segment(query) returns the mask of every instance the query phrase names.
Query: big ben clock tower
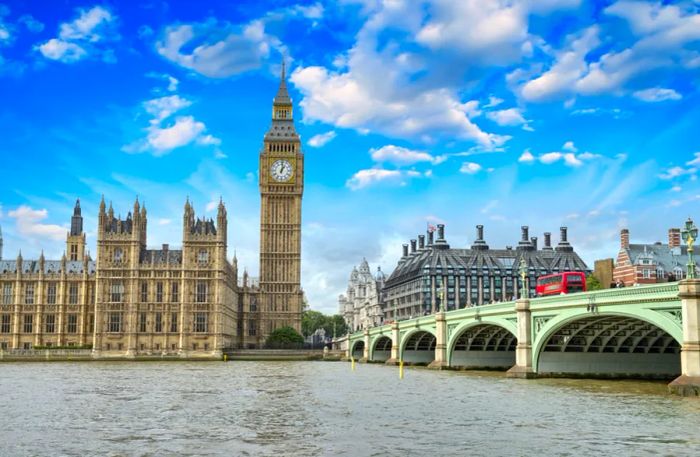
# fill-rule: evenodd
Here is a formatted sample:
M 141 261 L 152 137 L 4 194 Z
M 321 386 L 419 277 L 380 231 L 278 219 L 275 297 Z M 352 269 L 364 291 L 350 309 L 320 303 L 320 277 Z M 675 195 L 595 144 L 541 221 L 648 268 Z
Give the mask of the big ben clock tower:
M 289 96 L 286 84 L 285 66 L 283 62 L 279 89 L 273 101 L 272 124 L 264 138 L 263 148 L 260 154 L 259 180 L 261 196 L 260 276 L 261 334 L 266 337 L 275 329 L 289 325 L 301 333 L 302 292 L 300 280 L 301 272 L 301 213 L 304 175 L 304 160 L 299 136 L 294 127 L 292 102 Z

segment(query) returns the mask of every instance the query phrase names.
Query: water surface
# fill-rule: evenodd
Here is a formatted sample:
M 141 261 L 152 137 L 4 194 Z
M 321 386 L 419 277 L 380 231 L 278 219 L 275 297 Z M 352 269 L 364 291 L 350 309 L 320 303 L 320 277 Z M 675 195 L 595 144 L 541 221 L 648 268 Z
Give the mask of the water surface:
M 539 380 L 506 380 L 501 373 L 437 372 L 414 368 L 406 370 L 404 380 L 399 380 L 397 368 L 360 364 L 354 373 L 346 362 L 181 362 L 147 363 L 97 362 L 89 363 L 0 363 L 0 456 L 173 456 L 432 456 L 579 456 L 588 455 L 635 456 L 700 456 L 700 400 L 668 396 L 665 383 L 656 382 L 543 379 Z

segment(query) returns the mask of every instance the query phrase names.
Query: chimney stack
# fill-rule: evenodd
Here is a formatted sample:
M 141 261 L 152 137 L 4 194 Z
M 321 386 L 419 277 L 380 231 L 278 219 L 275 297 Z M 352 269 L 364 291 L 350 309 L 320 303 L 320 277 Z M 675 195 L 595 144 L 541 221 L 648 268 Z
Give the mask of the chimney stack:
M 625 228 L 621 230 L 620 237 L 621 249 L 628 249 L 629 247 L 629 230 Z
M 411 250 L 411 254 L 415 253 L 416 251 L 416 241 L 417 240 L 414 239 L 410 240 Z
M 544 235 L 544 245 L 543 250 L 550 250 L 552 249 L 551 244 L 551 233 L 549 232 L 545 232 Z
M 560 227 L 560 241 L 556 249 L 558 251 L 565 251 L 569 252 L 573 251 L 573 247 L 569 244 L 567 231 L 568 231 L 567 227 Z
M 483 225 L 478 225 L 476 226 L 477 232 L 477 241 L 482 241 L 484 240 L 484 236 Z
M 421 251 L 422 250 L 425 248 L 425 235 L 419 235 L 418 238 L 418 247 Z
M 407 257 L 408 255 L 408 244 L 404 244 L 403 243 L 402 248 L 403 257 Z
M 528 242 L 529 234 L 529 227 L 527 226 L 522 226 L 521 229 L 521 243 L 526 243 Z
M 530 237 L 531 243 L 535 251 L 538 249 L 538 238 L 536 237 Z
M 434 232 L 429 230 L 427 231 L 428 239 L 427 244 L 428 246 L 432 246 L 434 243 Z
M 681 230 L 678 228 L 671 228 L 668 232 L 668 243 L 670 248 L 674 248 L 682 246 L 681 245 Z
M 444 241 L 445 239 L 445 228 L 444 224 L 439 224 L 437 225 L 438 231 L 438 241 Z

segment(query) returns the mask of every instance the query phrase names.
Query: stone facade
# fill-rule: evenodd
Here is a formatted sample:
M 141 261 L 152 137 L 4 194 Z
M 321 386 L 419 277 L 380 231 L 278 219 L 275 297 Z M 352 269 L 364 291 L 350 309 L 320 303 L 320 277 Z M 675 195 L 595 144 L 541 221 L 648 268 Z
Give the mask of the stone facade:
M 338 300 L 339 304 L 339 312 L 343 317 L 351 331 L 356 331 L 366 329 L 384 324 L 384 316 L 382 308 L 383 302 L 382 289 L 387 278 L 378 266 L 376 275 L 372 275 L 367 261 L 364 258 L 359 268 L 353 267 L 345 295 L 340 295 Z
M 403 252 L 397 266 L 386 282 L 384 289 L 384 319 L 404 319 L 434 313 L 443 308 L 447 311 L 467 307 L 520 299 L 519 267 L 522 258 L 528 267 L 526 283 L 530 296 L 534 297 L 537 277 L 554 273 L 571 271 L 589 273 L 589 269 L 570 244 L 566 227 L 560 228 L 560 241 L 556 247 L 551 246 L 551 233 L 544 233 L 544 246 L 538 248 L 537 237 L 530 238 L 528 227 L 522 226 L 521 239 L 515 248 L 491 249 L 484 239 L 483 226 L 477 225 L 476 240 L 469 249 L 452 248 L 445 239 L 444 225 L 438 224 L 436 240 L 434 230 L 429 230 L 427 235 L 420 235 L 417 240 L 410 240 L 410 253 L 408 244 L 403 245 Z
M 66 241 L 66 253 L 61 260 L 46 260 L 43 255 L 37 260 L 23 260 L 21 253 L 13 260 L 2 260 L 2 236 L 0 231 L 0 350 L 29 349 L 35 346 L 91 346 L 96 357 L 135 357 L 146 356 L 219 357 L 225 348 L 254 348 L 262 346 L 271 331 L 287 324 L 300 331 L 303 294 L 300 283 L 301 243 L 301 202 L 303 187 L 303 159 L 299 138 L 294 129 L 291 100 L 288 96 L 283 72 L 280 88 L 274 102 L 272 126 L 265 136 L 263 150 L 260 155 L 261 207 L 261 279 L 249 278 L 247 271 L 239 278 L 236 257 L 227 261 L 227 210 L 222 200 L 218 206 L 216 219 L 197 218 L 189 199 L 184 204 L 181 248 L 175 249 L 166 244 L 157 249 L 147 249 L 147 209 L 137 201 L 123 220 L 102 198 L 98 216 L 96 261 L 87 254 L 80 203 L 76 203 Z M 290 167 L 279 174 L 280 160 Z

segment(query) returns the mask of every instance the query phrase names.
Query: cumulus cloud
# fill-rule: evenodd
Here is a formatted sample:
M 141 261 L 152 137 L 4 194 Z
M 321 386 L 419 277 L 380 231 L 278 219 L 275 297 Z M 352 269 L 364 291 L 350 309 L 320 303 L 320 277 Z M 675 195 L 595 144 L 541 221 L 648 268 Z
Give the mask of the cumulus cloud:
M 419 151 L 393 145 L 387 145 L 377 149 L 371 149 L 370 153 L 373 160 L 378 163 L 390 163 L 394 165 L 401 166 L 410 165 L 421 162 L 426 162 L 434 164 L 442 163 L 447 158 L 444 156 L 434 156 L 424 151 Z
M 518 161 L 522 163 L 531 163 L 535 161 L 536 159 L 534 155 L 528 150 L 527 150 L 523 152 L 523 154 L 519 157 Z
M 54 240 L 62 240 L 66 238 L 67 229 L 58 225 L 50 224 L 45 224 L 40 222 L 48 218 L 48 211 L 45 209 L 34 209 L 26 205 L 22 205 L 16 209 L 8 212 L 8 216 L 15 219 L 16 223 L 16 233 L 25 237 Z
M 647 102 L 658 102 L 670 100 L 679 100 L 682 98 L 681 94 L 676 91 L 672 89 L 662 88 L 657 87 L 637 91 L 633 93 L 633 96 L 638 99 Z
M 39 21 L 29 14 L 24 14 L 18 19 L 18 23 L 23 24 L 30 32 L 34 33 L 38 33 L 42 31 L 45 27 L 43 23 Z
M 150 115 L 149 126 L 145 129 L 147 133 L 146 137 L 121 147 L 124 152 L 131 153 L 151 152 L 154 156 L 162 156 L 174 150 L 194 143 L 201 146 L 219 146 L 222 140 L 207 133 L 205 124 L 190 115 L 172 118 L 174 114 L 190 106 L 192 102 L 176 94 L 148 100 L 143 103 L 143 109 Z M 217 158 L 222 158 L 226 155 L 217 148 L 216 153 Z
M 259 68 L 264 60 L 269 56 L 271 47 L 281 47 L 279 40 L 265 33 L 265 23 L 259 19 L 242 26 L 236 26 L 226 22 L 220 23 L 213 19 L 203 23 L 174 25 L 166 28 L 162 37 L 156 42 L 156 50 L 163 57 L 179 65 L 211 78 L 224 78 L 250 70 Z
M 566 165 L 572 167 L 581 167 L 585 162 L 600 158 L 603 156 L 589 152 L 584 152 L 577 155 L 577 149 L 572 141 L 567 141 L 562 147 L 562 151 L 554 151 L 541 154 L 538 156 L 533 155 L 529 150 L 524 151 L 522 155 L 519 157 L 518 162 L 523 163 L 533 163 L 537 161 L 546 165 L 562 162 Z
M 475 174 L 482 170 L 482 166 L 480 164 L 473 162 L 463 162 L 459 170 L 461 172 L 459 173 L 470 174 Z
M 308 140 L 307 143 L 309 146 L 317 148 L 322 147 L 331 141 L 336 137 L 336 131 L 330 131 L 315 135 Z
M 77 8 L 78 17 L 72 21 L 60 24 L 58 37 L 49 40 L 35 47 L 45 58 L 66 63 L 73 63 L 92 55 L 99 56 L 106 62 L 114 62 L 113 50 L 106 48 L 104 44 L 119 38 L 116 32 L 116 25 L 117 17 L 107 8 L 100 6 L 96 6 L 88 10 Z M 35 28 L 38 25 L 32 23 Z
M 659 179 L 660 178 L 664 180 L 669 180 L 680 177 L 686 175 L 695 175 L 697 172 L 697 168 L 693 167 L 688 168 L 684 168 L 679 166 L 675 166 L 667 169 L 659 175 Z M 688 163 L 695 162 L 692 161 Z
M 346 186 L 352 190 L 358 190 L 379 182 L 400 182 L 403 177 L 403 173 L 399 170 L 390 170 L 378 168 L 374 168 L 370 169 L 364 169 L 357 172 L 346 182 Z
M 523 126 L 523 129 L 527 130 L 531 130 L 531 127 L 529 127 L 528 122 L 523 116 L 521 112 L 518 108 L 511 108 L 507 109 L 487 112 L 487 117 L 501 126 Z

